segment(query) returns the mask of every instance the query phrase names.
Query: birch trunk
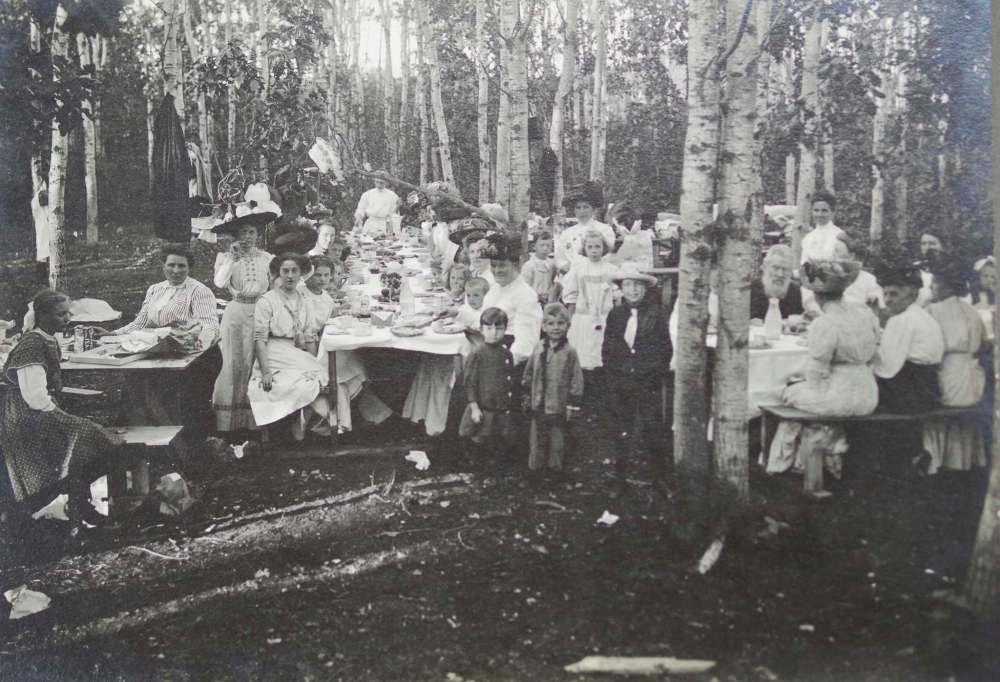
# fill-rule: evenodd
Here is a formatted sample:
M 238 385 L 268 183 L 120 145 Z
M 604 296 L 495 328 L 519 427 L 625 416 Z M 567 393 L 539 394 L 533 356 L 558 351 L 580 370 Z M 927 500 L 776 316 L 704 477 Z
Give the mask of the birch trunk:
M 393 130 L 393 103 L 395 89 L 392 66 L 391 33 L 391 6 L 389 0 L 382 0 L 383 42 L 384 46 L 383 57 L 384 61 L 383 82 L 383 127 L 386 150 L 385 159 L 390 173 L 394 172 L 398 165 L 398 150 L 395 143 L 396 134 Z
M 830 119 L 826 112 L 826 94 L 817 97 L 821 110 L 818 114 L 822 130 L 823 143 L 822 147 L 823 167 L 823 186 L 826 191 L 835 192 L 835 152 L 833 140 L 833 134 Z M 821 25 L 821 54 L 826 54 L 829 35 L 831 29 L 829 20 L 824 20 Z
M 693 2 L 688 4 L 688 36 L 689 92 L 680 207 L 683 225 L 677 307 L 678 313 L 674 413 L 674 453 L 679 480 L 695 502 L 703 494 L 708 480 L 709 458 L 705 388 L 708 380 L 706 364 L 706 333 L 709 319 L 708 306 L 711 273 L 712 247 L 707 229 L 713 220 L 714 185 L 719 149 L 719 82 L 713 64 L 718 52 L 718 7 L 716 2 Z
M 416 34 L 417 44 L 417 65 L 415 103 L 419 120 L 420 129 L 419 140 L 419 171 L 420 185 L 424 186 L 429 182 L 428 152 L 430 141 L 430 124 L 428 116 L 426 97 L 426 66 L 424 62 L 424 28 L 425 18 L 420 4 L 423 0 L 417 0 L 417 30 Z
M 886 18 L 882 23 L 884 41 L 880 57 L 883 64 L 878 73 L 880 80 L 879 93 L 875 93 L 876 110 L 873 121 L 872 155 L 873 159 L 872 172 L 873 180 L 869 226 L 871 249 L 878 251 L 884 232 L 885 202 L 885 172 L 887 161 L 885 134 L 891 108 L 892 78 L 888 67 L 883 61 L 889 57 L 888 41 L 891 29 L 891 19 Z
M 510 88 L 509 92 L 510 106 L 510 159 L 509 202 L 507 206 L 513 228 L 519 228 L 527 219 L 530 208 L 531 170 L 528 131 L 529 112 L 527 71 L 529 23 L 532 14 L 517 0 L 505 0 L 508 9 L 517 19 L 514 33 L 510 40 Z
M 556 218 L 554 224 L 560 223 L 566 211 L 563 205 L 564 191 L 564 137 L 563 132 L 567 102 L 574 80 L 577 49 L 577 29 L 579 5 L 578 0 L 565 0 L 565 24 L 563 29 L 564 37 L 561 71 L 552 111 L 549 146 L 555 153 L 556 163 L 554 171 L 554 186 L 552 211 Z
M 491 198 L 490 172 L 491 160 L 491 144 L 488 121 L 489 93 L 489 78 L 487 68 L 486 11 L 487 4 L 485 0 L 476 0 L 476 59 L 475 64 L 478 77 L 477 124 L 479 183 L 478 197 L 480 204 L 489 202 Z
M 65 184 L 68 155 L 68 135 L 64 135 L 60 130 L 58 120 L 54 116 L 51 125 L 51 141 L 48 186 L 49 287 L 55 290 L 64 290 L 67 282 L 64 266 L 66 255 L 65 226 Z M 67 13 L 61 2 L 56 7 L 50 48 L 53 59 L 57 57 L 68 58 L 69 50 L 69 36 L 61 29 L 67 18 Z
M 757 59 L 760 49 L 756 31 L 757 16 L 749 13 L 743 37 L 739 35 L 745 0 L 726 0 L 726 45 L 735 46 L 726 62 L 726 87 L 721 110 L 725 112 L 722 137 L 725 143 L 721 155 L 721 193 L 717 207 L 724 231 L 719 249 L 719 313 L 716 361 L 713 374 L 714 469 L 718 480 L 742 504 L 749 502 L 748 383 L 748 341 L 752 252 L 749 226 L 752 206 L 754 156 L 757 150 L 754 141 L 757 113 Z
M 154 174 L 153 168 L 154 154 L 154 140 L 155 102 L 152 97 L 147 96 L 146 106 L 147 142 L 147 159 L 148 181 L 148 188 L 151 192 L 153 188 L 152 186 Z
M 507 0 L 502 0 L 500 19 L 500 83 L 499 102 L 496 132 L 496 164 L 494 194 L 496 201 L 504 206 L 510 206 L 511 195 L 510 176 L 511 154 L 511 63 L 512 59 L 511 48 L 511 39 L 515 30 L 516 18 L 509 10 Z
M 227 168 L 233 168 L 236 141 L 236 96 L 233 85 L 228 85 L 227 90 L 227 134 L 226 138 Z M 232 0 L 225 0 L 225 39 L 227 51 L 233 38 L 233 15 Z M 331 89 L 331 97 L 334 90 Z
M 592 17 L 597 40 L 593 84 L 590 171 L 589 176 L 591 180 L 604 181 L 604 172 L 603 137 L 606 131 L 606 88 L 605 84 L 607 63 L 607 7 L 606 0 L 595 0 Z
M 410 80 L 411 76 L 410 61 L 410 42 L 409 35 L 411 4 L 410 0 L 404 0 L 402 8 L 400 39 L 401 71 L 401 81 L 400 104 L 396 141 L 398 158 L 405 158 L 408 148 L 409 131 L 411 115 L 410 110 Z
M 762 258 L 765 218 L 764 209 L 766 203 L 763 184 L 763 137 L 767 126 L 771 96 L 771 72 L 772 62 L 770 53 L 763 49 L 769 32 L 771 11 L 771 0 L 759 0 L 755 7 L 755 20 L 758 39 L 756 43 L 758 58 L 757 67 L 756 92 L 754 108 L 756 113 L 755 132 L 752 142 L 751 165 L 751 195 L 752 209 L 750 221 L 751 261 L 751 279 L 759 279 Z
M 96 117 L 93 100 L 85 99 L 80 102 L 83 110 L 82 119 L 85 178 L 86 206 L 86 242 L 95 244 L 99 238 L 98 215 L 98 193 L 96 140 L 94 119 Z M 90 42 L 87 36 L 81 33 L 76 36 L 78 54 L 81 68 L 94 67 L 94 60 Z
M 794 154 L 788 153 L 785 159 L 785 205 L 796 205 L 796 188 L 797 160 Z
M 258 30 L 258 40 L 257 44 L 258 52 L 258 64 L 263 81 L 261 93 L 261 99 L 266 99 L 269 95 L 271 84 L 271 79 L 269 58 L 268 51 L 268 41 L 266 37 L 268 30 L 268 15 L 265 0 L 257 0 L 256 5 L 256 19 Z
M 360 27 L 361 21 L 360 0 L 353 0 L 353 14 L 351 27 L 352 43 L 352 61 L 355 77 L 353 83 L 354 91 L 353 95 L 354 123 L 355 134 L 363 165 L 367 160 L 367 146 L 365 142 L 363 132 L 365 128 L 365 98 L 363 74 L 363 70 L 360 59 Z
M 441 166 L 441 178 L 453 191 L 460 194 L 453 172 L 448 128 L 443 106 L 438 49 L 427 15 L 428 9 L 425 4 L 421 2 L 421 10 L 425 16 L 425 48 L 427 54 L 431 93 L 431 101 L 435 126 L 438 139 L 438 155 Z
M 32 201 L 32 212 L 36 246 L 36 261 L 45 261 L 49 256 L 49 238 L 48 231 L 49 227 L 48 206 L 40 206 L 41 194 L 47 191 L 47 179 L 44 173 L 43 147 L 38 144 L 33 144 L 31 153 Z M 41 28 L 35 19 L 31 16 L 29 32 L 30 47 L 33 54 L 40 54 L 42 47 L 42 32 Z
M 802 131 L 799 143 L 799 173 L 797 193 L 797 217 L 798 229 L 792 229 L 792 246 L 796 264 L 800 259 L 802 235 L 811 223 L 811 199 L 816 190 L 816 180 L 817 166 L 816 149 L 819 130 L 817 118 L 819 113 L 818 90 L 818 72 L 820 56 L 821 29 L 822 25 L 818 18 L 818 4 L 811 11 L 803 48 L 803 60 L 799 101 Z
M 163 89 L 164 95 L 169 94 L 173 96 L 176 110 L 183 126 L 185 119 L 185 106 L 183 94 L 183 62 L 179 42 L 182 29 L 181 22 L 181 14 L 183 10 L 183 0 L 165 0 L 165 28 L 166 34 L 164 44 L 162 60 L 163 76 Z
M 794 107 L 796 98 L 794 88 L 794 59 L 790 51 L 786 50 L 784 54 L 781 69 L 783 84 L 783 93 L 787 107 Z M 786 154 L 785 165 L 785 205 L 796 205 L 797 158 L 794 153 L 790 151 Z
M 898 173 L 894 181 L 894 204 L 895 228 L 899 243 L 905 243 L 908 235 L 909 229 L 908 201 L 909 197 L 909 180 L 907 159 L 909 130 L 906 95 L 908 83 L 905 66 L 901 64 L 897 69 L 895 88 L 893 98 L 893 116 L 899 127 L 899 141 L 896 155 L 898 160 Z M 903 41 L 907 40 L 908 27 L 904 24 Z M 910 45 L 904 43 L 905 49 L 910 49 Z
M 203 88 L 199 86 L 197 95 L 198 127 L 199 141 L 201 156 L 201 173 L 199 173 L 198 194 L 212 200 L 213 192 L 212 144 L 210 133 L 209 113 L 206 93 Z M 202 58 L 202 50 L 195 37 L 192 25 L 190 0 L 186 0 L 188 4 L 185 9 L 183 18 L 185 38 L 192 62 L 200 62 Z
M 993 410 L 993 432 L 991 473 L 969 570 L 964 586 L 964 597 L 974 612 L 983 622 L 992 622 L 1000 613 L 1000 403 L 995 403 Z M 1000 3 L 992 6 L 992 44 L 995 55 L 1000 48 Z M 1000 257 L 1000 202 L 993 201 L 994 228 L 994 258 Z M 994 113 L 1000 107 L 1000 72 L 994 69 L 992 76 L 992 101 Z M 1000 335 L 995 332 L 1000 329 L 1000 318 L 994 316 L 994 335 L 993 350 L 994 368 L 1000 366 Z M 992 134 L 993 151 L 992 156 L 994 168 L 1000 168 L 1000 135 L 995 125 Z M 1000 390 L 1000 375 L 996 374 L 992 379 L 996 387 Z M 996 291 L 1000 295 L 1000 281 Z

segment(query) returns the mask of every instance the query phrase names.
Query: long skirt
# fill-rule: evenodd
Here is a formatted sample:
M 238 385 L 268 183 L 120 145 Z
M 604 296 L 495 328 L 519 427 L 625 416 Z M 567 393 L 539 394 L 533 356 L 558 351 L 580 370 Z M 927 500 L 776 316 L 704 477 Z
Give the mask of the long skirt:
M 294 345 L 293 340 L 272 338 L 267 341 L 268 363 L 272 372 L 272 388 L 266 392 L 261 385 L 262 377 L 259 366 L 255 366 L 247 391 L 254 418 L 258 426 L 270 424 L 296 412 L 304 407 L 312 405 L 320 413 L 325 412 L 326 395 L 321 395 L 321 390 L 327 385 L 328 379 L 316 357 Z M 319 406 L 320 401 L 324 403 L 323 408 Z
M 225 432 L 256 428 L 247 393 L 254 360 L 254 345 L 253 338 L 255 305 L 234 301 L 227 304 L 221 323 L 220 347 L 223 359 L 222 367 L 215 383 L 212 399 L 212 407 L 215 413 L 217 431 Z
M 87 419 L 69 414 L 58 408 L 48 412 L 30 409 L 17 388 L 7 388 L 0 398 L 0 448 L 14 497 L 19 501 L 44 491 L 68 476 L 80 475 L 84 469 L 100 463 L 102 456 L 114 447 L 110 437 L 98 424 Z
M 336 351 L 336 360 L 338 389 L 336 414 L 330 416 L 329 426 L 338 427 L 340 431 L 352 431 L 351 403 L 355 401 L 359 413 L 365 421 L 375 424 L 381 423 L 392 414 L 392 410 L 370 390 L 363 391 L 367 380 L 367 376 L 364 365 L 356 350 Z M 329 353 L 320 349 L 316 359 L 328 380 Z M 318 433 L 324 433 L 329 431 L 321 425 L 314 429 Z
M 586 371 L 603 366 L 602 349 L 606 316 L 596 315 L 586 312 L 577 311 L 573 316 L 567 337 L 570 345 L 576 350 L 582 368 Z
M 416 423 L 424 420 L 426 433 L 431 437 L 444 432 L 447 422 L 451 391 L 455 381 L 456 373 L 455 356 L 445 355 L 421 354 L 419 365 L 403 407 L 402 417 Z

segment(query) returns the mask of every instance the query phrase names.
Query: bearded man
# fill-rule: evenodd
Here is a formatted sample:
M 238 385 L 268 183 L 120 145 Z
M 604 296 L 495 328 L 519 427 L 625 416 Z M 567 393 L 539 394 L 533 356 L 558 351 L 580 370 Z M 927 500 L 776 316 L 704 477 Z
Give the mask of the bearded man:
M 791 280 L 794 264 L 792 249 L 782 244 L 778 244 L 771 247 L 766 254 L 763 261 L 761 278 L 751 282 L 750 293 L 750 319 L 764 319 L 768 310 L 770 298 L 778 298 L 781 314 L 785 319 L 790 315 L 803 315 L 802 293 L 799 286 Z

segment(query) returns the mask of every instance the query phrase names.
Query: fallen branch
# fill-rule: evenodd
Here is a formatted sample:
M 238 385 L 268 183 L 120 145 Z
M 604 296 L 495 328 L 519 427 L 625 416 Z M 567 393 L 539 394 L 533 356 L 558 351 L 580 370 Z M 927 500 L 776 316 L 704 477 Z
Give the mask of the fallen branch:
M 561 511 L 568 511 L 567 507 L 555 502 L 547 500 L 537 500 L 533 503 L 537 506 L 545 507 L 549 507 Z
M 168 560 L 181 561 L 186 561 L 190 559 L 190 557 L 178 557 L 166 555 L 140 546 L 127 546 L 125 550 L 135 550 L 148 553 L 149 554 L 156 557 Z

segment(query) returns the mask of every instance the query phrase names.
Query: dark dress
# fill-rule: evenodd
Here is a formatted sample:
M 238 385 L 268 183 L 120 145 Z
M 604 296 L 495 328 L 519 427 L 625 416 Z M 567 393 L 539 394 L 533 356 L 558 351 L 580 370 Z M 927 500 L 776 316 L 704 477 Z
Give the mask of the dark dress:
M 765 293 L 762 281 L 755 280 L 751 282 L 750 293 L 750 318 L 764 320 L 769 307 L 769 299 Z M 800 286 L 792 282 L 788 287 L 785 298 L 779 300 L 779 308 L 784 319 L 791 315 L 803 315 L 803 307 L 801 290 Z
M 55 338 L 34 330 L 25 333 L 10 354 L 4 366 L 0 384 L 0 447 L 14 498 L 20 501 L 51 488 L 65 478 L 79 477 L 85 469 L 98 463 L 103 454 L 115 446 L 108 435 L 97 423 L 84 418 L 68 414 L 58 407 L 48 412 L 32 409 L 25 401 L 18 386 L 17 369 L 39 364 L 45 368 L 48 392 L 55 397 L 61 390 L 60 362 L 62 354 Z
M 635 340 L 631 349 L 625 340 L 624 335 L 633 307 L 626 303 L 613 309 L 608 316 L 602 350 L 602 359 L 606 374 L 608 393 L 606 397 L 609 421 L 608 429 L 616 440 L 624 441 L 624 447 L 620 447 L 616 465 L 619 476 L 624 476 L 627 462 L 635 453 L 641 443 L 645 443 L 653 465 L 653 476 L 658 476 L 663 468 L 660 451 L 662 426 L 660 417 L 662 380 L 668 368 L 672 350 L 669 337 L 667 316 L 658 301 L 648 295 L 636 306 L 638 320 Z
M 483 343 L 475 347 L 467 359 L 464 368 L 464 380 L 467 403 L 476 403 L 483 413 L 483 419 L 478 425 L 471 420 L 471 406 L 466 407 L 459 426 L 459 435 L 470 438 L 476 443 L 485 443 L 491 436 L 509 440 L 514 437 L 514 426 L 511 411 L 517 403 L 518 397 L 515 393 L 514 368 L 513 357 L 508 347 L 502 343 L 494 345 Z

